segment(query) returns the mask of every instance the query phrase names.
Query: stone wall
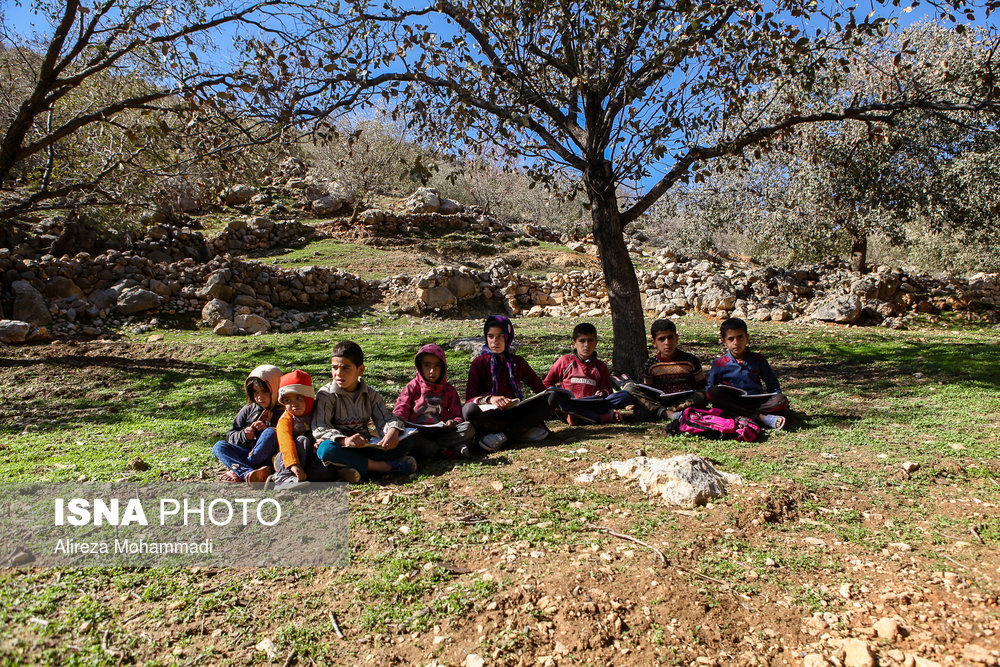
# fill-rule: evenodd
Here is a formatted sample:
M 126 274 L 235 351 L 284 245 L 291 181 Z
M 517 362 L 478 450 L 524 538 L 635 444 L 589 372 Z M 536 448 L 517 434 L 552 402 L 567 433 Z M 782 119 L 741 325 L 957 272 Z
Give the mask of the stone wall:
M 5 316 L 24 323 L 0 328 L 2 340 L 42 339 L 50 335 L 99 335 L 111 328 L 162 316 L 198 316 L 221 334 L 252 333 L 272 329 L 289 330 L 326 313 L 308 314 L 303 311 L 365 298 L 374 301 L 405 295 L 406 308 L 415 314 L 448 313 L 475 299 L 493 303 L 515 316 L 597 317 L 610 314 L 607 291 L 602 274 L 596 271 L 551 272 L 544 279 L 517 273 L 501 258 L 480 271 L 466 267 L 439 267 L 417 277 L 401 275 L 375 283 L 338 269 L 318 267 L 289 269 L 233 257 L 231 251 L 301 243 L 315 230 L 296 221 L 275 222 L 264 216 L 235 221 L 210 240 L 191 228 L 156 225 L 129 248 L 54 257 L 51 253 L 37 257 L 34 244 L 22 243 L 13 250 L 0 248 L 0 278 L 6 293 Z M 980 274 L 969 279 L 936 278 L 881 266 L 867 275 L 852 274 L 842 261 L 791 269 L 761 268 L 730 261 L 680 261 L 667 249 L 640 252 L 644 264 L 656 267 L 637 272 L 645 314 L 654 318 L 698 312 L 720 318 L 735 316 L 761 321 L 787 321 L 807 318 L 842 323 L 860 323 L 899 327 L 914 313 L 936 314 L 944 310 L 960 311 L 987 321 L 997 321 L 1000 304 L 1000 274 Z M 397 236 L 460 229 L 524 236 L 488 217 L 465 211 L 447 215 L 369 210 L 361 218 L 372 234 Z

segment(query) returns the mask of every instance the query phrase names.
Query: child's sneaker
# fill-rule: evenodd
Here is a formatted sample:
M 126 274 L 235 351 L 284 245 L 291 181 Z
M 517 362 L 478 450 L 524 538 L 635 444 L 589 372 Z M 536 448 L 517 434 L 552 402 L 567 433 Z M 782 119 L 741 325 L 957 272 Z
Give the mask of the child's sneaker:
M 390 467 L 389 474 L 411 474 L 416 472 L 417 468 L 416 460 L 411 456 L 405 456 L 388 462 Z
M 769 414 L 760 415 L 760 420 L 763 425 L 770 429 L 776 430 L 780 430 L 784 428 L 786 421 L 784 416 Z
M 622 417 L 620 412 L 616 410 L 612 410 L 611 412 L 601 415 L 599 419 L 599 423 L 603 424 L 622 423 Z
M 460 458 L 467 459 L 471 459 L 471 452 L 468 446 L 463 444 L 458 448 L 457 453 Z
M 252 488 L 262 488 L 266 482 L 271 473 L 271 469 L 267 466 L 264 466 L 252 471 L 246 476 L 245 480 L 248 486 Z
M 310 486 L 310 482 L 307 480 L 298 480 L 294 475 L 283 479 L 273 485 L 274 491 L 298 490 L 302 490 Z
M 500 432 L 496 433 L 492 433 L 482 436 L 479 441 L 479 446 L 487 452 L 495 452 L 501 448 L 508 440 L 506 434 Z
M 544 425 L 540 425 L 531 428 L 524 432 L 521 438 L 524 442 L 539 442 L 547 438 L 550 432 Z
M 361 482 L 361 475 L 357 469 L 346 467 L 338 467 L 336 473 L 338 481 L 353 484 Z

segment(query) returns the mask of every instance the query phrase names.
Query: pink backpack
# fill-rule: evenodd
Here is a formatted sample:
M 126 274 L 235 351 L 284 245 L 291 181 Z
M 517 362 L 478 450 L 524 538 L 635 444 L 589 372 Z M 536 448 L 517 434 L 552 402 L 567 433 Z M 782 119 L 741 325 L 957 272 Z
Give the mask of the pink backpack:
M 679 422 L 679 432 L 684 433 L 695 434 L 717 439 L 732 436 L 738 441 L 747 442 L 755 442 L 759 437 L 761 428 L 754 421 L 744 417 L 731 418 L 723 416 L 723 412 L 718 408 L 701 409 L 695 408 L 687 408 L 683 412 Z

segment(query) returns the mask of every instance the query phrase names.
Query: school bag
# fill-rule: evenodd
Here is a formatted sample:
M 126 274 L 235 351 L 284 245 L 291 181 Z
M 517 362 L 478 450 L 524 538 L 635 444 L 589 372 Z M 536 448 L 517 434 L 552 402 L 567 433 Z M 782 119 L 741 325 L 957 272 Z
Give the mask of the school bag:
M 754 442 L 759 438 L 761 429 L 754 421 L 744 417 L 730 418 L 724 416 L 722 410 L 715 408 L 704 409 L 694 408 L 688 408 L 683 411 L 678 427 L 679 432 L 719 439 L 731 437 L 743 442 Z

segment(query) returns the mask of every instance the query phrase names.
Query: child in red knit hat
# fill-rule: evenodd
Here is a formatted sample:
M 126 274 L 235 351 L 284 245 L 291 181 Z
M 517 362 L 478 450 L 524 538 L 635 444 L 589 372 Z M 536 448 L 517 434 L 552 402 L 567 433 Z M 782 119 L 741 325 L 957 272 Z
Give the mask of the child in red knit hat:
M 286 410 L 276 426 L 279 452 L 275 459 L 275 471 L 270 480 L 276 490 L 303 486 L 310 481 L 328 481 L 329 477 L 325 466 L 316 455 L 315 440 L 312 433 L 311 424 L 315 395 L 311 377 L 303 370 L 295 370 L 280 377 L 278 400 Z

